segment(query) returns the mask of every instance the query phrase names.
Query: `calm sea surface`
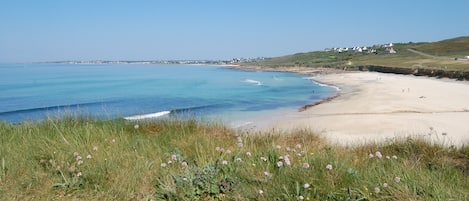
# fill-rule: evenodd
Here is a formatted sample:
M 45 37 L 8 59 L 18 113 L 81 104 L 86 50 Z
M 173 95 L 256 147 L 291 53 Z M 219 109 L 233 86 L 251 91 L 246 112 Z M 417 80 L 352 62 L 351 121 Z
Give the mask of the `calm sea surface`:
M 296 109 L 306 104 L 321 100 L 335 92 L 333 88 L 318 85 L 299 75 L 288 73 L 266 72 L 248 72 L 228 69 L 223 67 L 209 66 L 167 65 L 103 65 L 51 64 L 0 64 L 0 121 L 4 121 L 16 123 L 27 121 L 38 121 L 53 117 L 60 117 L 64 115 L 82 115 L 103 118 L 111 118 L 126 117 L 138 119 L 150 116 L 183 116 L 188 115 L 209 119 L 215 119 L 230 122 L 247 122 L 249 118 L 260 117 L 274 111 Z

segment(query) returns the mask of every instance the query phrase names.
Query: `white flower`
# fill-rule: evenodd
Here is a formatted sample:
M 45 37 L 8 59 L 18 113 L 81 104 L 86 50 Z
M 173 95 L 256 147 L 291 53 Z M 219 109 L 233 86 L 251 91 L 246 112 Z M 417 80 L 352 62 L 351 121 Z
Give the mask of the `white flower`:
M 300 196 L 302 195 L 298 196 L 298 200 L 304 200 L 304 196 Z
M 333 169 L 333 166 L 330 164 L 329 163 L 326 167 L 326 169 L 330 171 L 331 170 Z
M 79 165 L 83 164 L 83 161 L 82 160 L 78 160 L 77 165 Z
M 303 168 L 307 169 L 308 168 L 311 166 L 307 163 L 303 163 Z
M 263 161 L 267 161 L 267 158 L 265 157 L 261 157 L 259 158 Z
M 276 145 L 276 149 L 281 149 L 281 146 L 280 145 Z
M 78 172 L 76 176 L 79 177 L 83 176 L 82 175 L 82 172 Z
M 393 159 L 397 159 L 398 157 L 395 155 L 392 156 Z
M 269 176 L 270 175 L 269 172 L 265 171 L 264 172 L 264 176 Z
M 134 129 L 138 129 L 139 127 L 138 123 L 137 125 L 136 123 L 134 126 Z
M 236 158 L 237 163 L 238 162 L 242 162 L 242 159 L 238 157 L 239 158 Z
M 244 146 L 243 143 L 237 143 L 238 148 L 239 147 L 243 147 Z
M 186 161 L 184 161 L 180 164 L 184 167 L 187 167 L 188 165 Z
M 232 153 L 231 150 L 226 150 L 225 154 L 226 153 L 227 154 L 231 154 Z
M 310 184 L 309 183 L 305 183 L 304 186 L 305 190 L 306 189 L 310 187 Z
M 171 157 L 171 158 L 173 161 L 177 161 L 178 159 L 177 160 L 177 155 L 175 154 L 174 153 Z
M 251 152 L 246 152 L 247 157 L 248 156 L 251 156 L 252 155 Z
M 160 166 L 164 168 L 165 167 L 168 165 L 165 163 L 161 163 L 161 165 Z
M 91 159 L 92 157 L 89 153 L 86 157 L 87 159 Z
M 388 186 L 388 184 L 387 183 L 383 183 L 382 187 L 383 185 L 383 188 L 387 188 Z
M 282 161 L 278 161 L 277 163 L 277 167 L 282 167 L 283 166 L 283 162 Z
M 79 156 L 79 153 L 78 152 L 74 152 L 73 155 L 75 157 Z
M 93 151 L 98 151 L 98 147 L 96 146 L 94 146 L 93 149 Z
M 374 156 L 371 152 L 369 155 L 369 158 L 373 158 Z
M 264 191 L 262 190 L 260 190 L 257 192 L 261 195 L 263 195 Z
M 399 178 L 401 177 L 395 177 L 393 180 L 394 182 L 399 183 L 401 179 Z
M 224 160 L 222 162 L 223 165 L 227 165 L 228 163 L 228 161 Z
M 375 187 L 374 190 L 374 192 L 377 193 L 375 194 L 380 193 L 380 188 L 379 187 Z

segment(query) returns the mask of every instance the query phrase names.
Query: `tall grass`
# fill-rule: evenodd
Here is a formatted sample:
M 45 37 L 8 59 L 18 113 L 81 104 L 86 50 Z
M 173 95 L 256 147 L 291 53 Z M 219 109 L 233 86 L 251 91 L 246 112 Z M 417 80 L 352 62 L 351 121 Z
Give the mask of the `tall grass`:
M 469 200 L 469 147 L 458 148 L 438 146 L 418 139 L 404 139 L 382 144 L 373 144 L 357 147 L 344 147 L 327 144 L 323 139 L 305 129 L 290 133 L 266 133 L 251 135 L 234 131 L 218 124 L 198 122 L 191 120 L 166 120 L 151 122 L 129 122 L 121 120 L 100 120 L 84 118 L 68 118 L 60 120 L 48 120 L 41 123 L 25 123 L 17 125 L 0 122 L 0 200 L 186 200 Z

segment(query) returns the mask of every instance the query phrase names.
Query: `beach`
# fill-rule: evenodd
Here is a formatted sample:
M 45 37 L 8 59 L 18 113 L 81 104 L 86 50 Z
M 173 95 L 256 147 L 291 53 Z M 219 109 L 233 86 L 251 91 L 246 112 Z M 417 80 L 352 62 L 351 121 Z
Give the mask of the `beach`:
M 338 96 L 328 101 L 309 107 L 305 110 L 280 115 L 283 118 L 271 118 L 271 125 L 262 129 L 269 130 L 286 131 L 298 129 L 309 129 L 321 135 L 331 142 L 343 145 L 356 145 L 373 142 L 383 142 L 408 137 L 422 137 L 436 143 L 459 146 L 469 143 L 469 82 L 425 77 L 367 72 L 344 72 L 320 75 L 314 78 L 315 81 L 339 87 Z

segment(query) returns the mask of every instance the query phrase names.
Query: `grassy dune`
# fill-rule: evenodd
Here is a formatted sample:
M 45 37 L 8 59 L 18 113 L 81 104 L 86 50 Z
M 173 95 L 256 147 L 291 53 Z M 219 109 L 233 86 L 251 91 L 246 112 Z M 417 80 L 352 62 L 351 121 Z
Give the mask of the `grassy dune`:
M 328 144 L 315 134 L 305 130 L 289 133 L 269 133 L 250 135 L 240 133 L 214 123 L 200 123 L 190 120 L 174 120 L 134 123 L 118 120 L 107 121 L 83 118 L 69 118 L 61 120 L 48 120 L 41 123 L 25 123 L 17 125 L 0 122 L 0 200 L 303 200 L 469 200 L 469 148 L 444 147 L 426 142 L 421 139 L 401 139 L 358 147 L 342 147 Z

